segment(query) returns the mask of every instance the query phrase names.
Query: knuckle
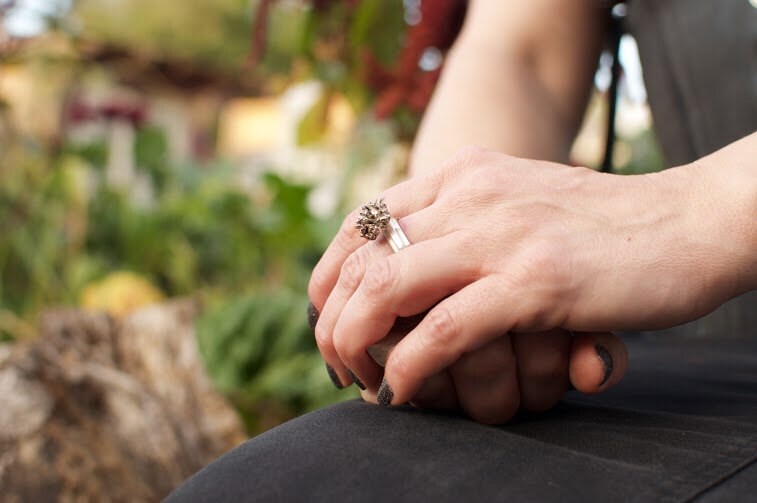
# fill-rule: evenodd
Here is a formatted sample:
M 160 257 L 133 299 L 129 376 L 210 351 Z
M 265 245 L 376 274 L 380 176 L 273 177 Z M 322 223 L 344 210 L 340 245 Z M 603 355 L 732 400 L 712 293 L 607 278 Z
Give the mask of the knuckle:
M 448 345 L 460 334 L 459 325 L 449 307 L 440 305 L 430 311 L 425 320 L 425 328 L 424 332 L 426 340 L 428 346 L 435 346 L 437 345 L 444 346 Z
M 344 338 L 339 336 L 335 334 L 332 340 L 334 349 L 337 354 L 342 361 L 345 361 L 345 357 L 348 356 L 349 351 L 347 346 L 348 346 L 347 342 Z
M 350 255 L 344 262 L 341 268 L 340 273 L 339 282 L 344 288 L 352 290 L 356 289 L 365 274 L 365 262 L 364 254 L 359 250 Z
M 567 318 L 570 307 L 566 305 L 566 302 L 558 302 L 558 295 L 553 292 L 546 291 L 523 303 L 523 305 L 516 316 L 516 320 L 511 330 L 526 332 L 543 331 L 564 325 Z
M 324 298 L 327 296 L 330 285 L 329 275 L 327 273 L 322 267 L 316 267 L 313 271 L 310 278 L 308 286 L 308 294 L 310 299 L 319 299 Z
M 347 367 L 352 368 L 354 363 L 359 360 L 360 351 L 354 341 L 338 330 L 336 330 L 332 336 L 334 350 L 340 359 Z
M 530 357 L 526 356 L 522 364 L 520 371 L 523 375 L 529 379 L 547 380 L 566 376 L 568 371 L 568 356 L 560 351 L 544 348 L 537 353 Z
M 572 293 L 573 287 L 567 256 L 561 248 L 552 244 L 541 243 L 528 247 L 521 255 L 518 266 L 514 268 L 511 277 L 514 289 L 533 292 L 526 301 L 516 324 L 516 329 L 539 330 L 545 330 L 557 326 L 561 326 L 566 316 L 566 310 L 574 296 Z
M 513 359 L 507 352 L 488 348 L 482 351 L 477 351 L 468 355 L 462 362 L 464 371 L 468 374 L 475 377 L 482 378 L 496 377 L 501 374 L 512 373 Z
M 339 233 L 349 236 L 353 236 L 354 234 L 356 223 L 359 217 L 360 209 L 355 209 L 348 214 L 344 219 L 340 227 Z
M 539 330 L 549 328 L 553 325 L 549 322 L 553 318 L 552 311 L 540 302 L 532 302 L 531 305 L 523 309 L 514 328 L 518 330 Z
M 527 266 L 532 279 L 537 279 L 544 284 L 563 286 L 567 281 L 567 263 L 566 259 L 569 255 L 561 244 L 562 240 L 550 238 L 546 239 L 540 239 L 535 243 L 530 246 L 527 252 Z
M 367 294 L 374 295 L 386 294 L 392 287 L 395 283 L 397 273 L 395 268 L 389 260 L 383 259 L 372 265 L 364 275 L 363 282 Z
M 348 253 L 352 251 L 351 243 L 354 243 L 354 239 L 356 235 L 356 223 L 359 217 L 359 209 L 356 209 L 344 218 L 336 237 L 334 241 L 341 249 L 344 252 Z
M 392 376 L 394 376 L 395 382 L 408 382 L 413 376 L 413 371 L 414 366 L 411 361 L 411 357 L 408 352 L 398 351 L 392 351 L 387 360 L 386 371 L 391 373 Z
M 327 353 L 328 348 L 331 346 L 332 342 L 330 335 L 326 329 L 320 324 L 317 324 L 314 330 L 314 337 L 317 345 L 321 352 L 322 353 Z

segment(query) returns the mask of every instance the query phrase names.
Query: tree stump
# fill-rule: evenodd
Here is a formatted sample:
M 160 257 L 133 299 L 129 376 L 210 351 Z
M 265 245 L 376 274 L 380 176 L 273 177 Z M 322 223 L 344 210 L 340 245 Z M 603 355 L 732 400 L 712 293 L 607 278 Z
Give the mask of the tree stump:
M 194 472 L 246 438 L 241 421 L 227 402 L 213 389 L 198 356 L 193 321 L 198 309 L 194 302 L 185 300 L 146 308 L 119 322 L 105 314 L 70 310 L 51 311 L 43 317 L 40 337 L 26 344 L 0 346 L 0 499 L 7 501 L 158 501 Z

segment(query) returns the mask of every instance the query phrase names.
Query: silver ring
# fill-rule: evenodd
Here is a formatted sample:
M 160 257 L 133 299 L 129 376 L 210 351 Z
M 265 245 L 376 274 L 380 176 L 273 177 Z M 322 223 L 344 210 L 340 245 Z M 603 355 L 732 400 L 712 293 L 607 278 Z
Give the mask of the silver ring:
M 360 231 L 361 237 L 370 240 L 375 240 L 382 233 L 392 249 L 395 253 L 411 245 L 409 240 L 396 219 L 391 216 L 387 207 L 382 198 L 362 206 L 360 214 L 355 227 Z
M 392 217 L 389 221 L 388 224 L 384 230 L 384 236 L 394 252 L 397 253 L 402 249 L 407 247 L 411 244 L 409 240 L 396 219 Z

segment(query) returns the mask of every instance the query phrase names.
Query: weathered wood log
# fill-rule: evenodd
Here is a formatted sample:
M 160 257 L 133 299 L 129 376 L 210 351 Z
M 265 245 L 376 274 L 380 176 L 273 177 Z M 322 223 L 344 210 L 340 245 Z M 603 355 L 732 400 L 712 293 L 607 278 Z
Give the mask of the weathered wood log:
M 138 311 L 120 323 L 104 314 L 70 310 L 52 311 L 43 317 L 40 337 L 27 344 L 4 347 L 0 353 L 0 499 L 6 501 L 155 501 L 163 497 L 182 481 L 217 456 L 245 439 L 241 420 L 225 400 L 214 391 L 198 356 L 193 324 L 197 308 L 192 301 L 179 301 Z

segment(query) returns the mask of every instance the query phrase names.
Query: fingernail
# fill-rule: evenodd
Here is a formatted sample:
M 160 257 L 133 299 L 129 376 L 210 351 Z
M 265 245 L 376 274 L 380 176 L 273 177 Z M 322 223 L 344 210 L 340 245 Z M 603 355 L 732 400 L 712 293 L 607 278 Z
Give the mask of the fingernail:
M 392 400 L 394 396 L 394 393 L 387 381 L 383 379 L 377 393 L 377 401 L 379 405 L 386 406 L 391 405 Z
M 603 346 L 599 344 L 595 344 L 595 348 L 598 357 L 602 363 L 604 369 L 604 373 L 602 381 L 600 382 L 600 386 L 604 385 L 609 379 L 612 373 L 614 365 L 612 357 L 608 350 Z
M 341 382 L 336 372 L 333 367 L 332 368 L 328 363 L 325 364 L 328 375 L 334 385 L 337 389 L 343 389 L 344 387 Z
M 307 318 L 308 324 L 311 330 L 314 330 L 318 320 L 319 316 L 319 312 L 310 301 L 307 308 Z
M 362 382 L 352 371 L 348 369 L 348 373 L 351 378 L 356 385 L 362 390 L 366 390 L 365 386 Z

